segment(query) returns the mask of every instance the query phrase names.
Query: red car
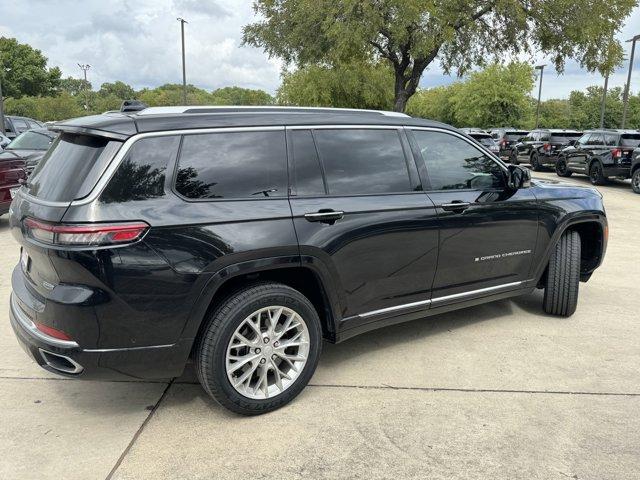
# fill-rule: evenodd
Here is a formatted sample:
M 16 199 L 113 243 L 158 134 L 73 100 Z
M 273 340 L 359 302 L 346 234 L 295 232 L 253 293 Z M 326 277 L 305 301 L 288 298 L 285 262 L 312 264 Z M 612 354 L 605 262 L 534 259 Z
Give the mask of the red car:
M 20 186 L 20 182 L 25 180 L 27 176 L 26 169 L 26 164 L 24 160 L 11 156 L 4 157 L 0 154 L 0 216 L 8 212 L 14 194 Z

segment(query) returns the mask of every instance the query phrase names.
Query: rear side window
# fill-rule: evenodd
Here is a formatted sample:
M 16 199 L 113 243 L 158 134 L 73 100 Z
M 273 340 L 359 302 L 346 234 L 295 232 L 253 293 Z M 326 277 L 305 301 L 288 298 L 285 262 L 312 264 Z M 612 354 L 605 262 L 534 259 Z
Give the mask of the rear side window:
M 27 184 L 28 193 L 44 200 L 66 202 L 81 198 L 89 194 L 108 164 L 123 143 L 100 137 L 63 133 L 54 142 L 51 147 L 36 167 Z
M 513 141 L 518 141 L 528 135 L 528 132 L 524 131 L 507 131 L 506 134 L 507 139 Z
M 313 132 L 324 169 L 329 195 L 373 194 L 411 191 L 410 177 L 403 149 L 397 130 L 393 129 L 320 129 Z
M 223 132 L 217 133 L 184 135 L 176 177 L 175 190 L 188 199 L 257 198 L 287 196 L 286 152 L 284 131 L 246 131 L 244 132 Z
M 618 135 L 614 134 L 605 134 L 605 144 L 608 146 L 613 146 L 617 145 L 618 141 Z
M 295 189 L 294 194 L 299 196 L 310 195 L 321 195 L 325 194 L 325 188 L 320 165 L 312 134 L 310 130 L 292 130 L 289 134 L 291 137 L 291 145 L 293 161 L 292 166 L 292 184 Z
M 413 133 L 423 158 L 426 164 L 432 190 L 481 189 L 503 188 L 505 184 L 504 172 L 498 164 L 478 149 L 462 139 L 446 133 L 415 130 Z
M 179 136 L 156 137 L 144 138 L 135 142 L 119 166 L 102 195 L 100 200 L 106 203 L 139 200 L 159 197 L 165 195 L 165 176 L 168 165 L 176 156 L 180 140 Z
M 551 141 L 553 142 L 560 143 L 567 143 L 570 141 L 579 139 L 582 135 L 579 133 L 572 133 L 563 132 L 559 133 L 552 133 L 551 137 Z
M 622 134 L 621 137 L 620 146 L 627 147 L 640 147 L 640 134 Z

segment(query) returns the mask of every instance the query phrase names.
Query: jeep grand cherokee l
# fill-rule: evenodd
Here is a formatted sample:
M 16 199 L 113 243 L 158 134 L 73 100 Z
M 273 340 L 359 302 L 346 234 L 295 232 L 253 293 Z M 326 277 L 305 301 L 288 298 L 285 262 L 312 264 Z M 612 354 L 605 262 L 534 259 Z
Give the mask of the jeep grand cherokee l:
M 294 108 L 230 108 L 158 107 L 131 113 L 86 117 L 57 124 L 58 138 L 12 202 L 10 229 L 22 247 L 21 258 L 13 273 L 10 318 L 17 337 L 35 361 L 50 371 L 77 378 L 166 378 L 179 376 L 191 358 L 204 389 L 223 406 L 242 414 L 264 413 L 288 402 L 303 389 L 316 368 L 323 338 L 334 343 L 379 327 L 544 289 L 544 311 L 566 317 L 576 310 L 579 281 L 587 281 L 602 260 L 606 248 L 607 224 L 601 196 L 594 189 L 531 180 L 526 169 L 505 165 L 473 141 L 447 125 L 392 113 Z
M 540 171 L 546 166 L 550 166 L 554 167 L 560 151 L 564 148 L 571 145 L 575 142 L 582 136 L 582 132 L 573 130 L 559 129 L 537 129 L 532 131 L 519 141 L 512 145 L 510 157 L 510 163 L 517 165 L 522 162 L 530 164 L 533 171 Z
M 632 158 L 634 149 L 640 146 L 640 131 L 632 130 L 619 130 L 605 129 L 585 132 L 574 145 L 561 151 L 556 164 L 556 173 L 562 177 L 568 177 L 575 173 L 588 175 L 592 185 L 604 185 L 609 178 L 627 179 L 631 177 Z

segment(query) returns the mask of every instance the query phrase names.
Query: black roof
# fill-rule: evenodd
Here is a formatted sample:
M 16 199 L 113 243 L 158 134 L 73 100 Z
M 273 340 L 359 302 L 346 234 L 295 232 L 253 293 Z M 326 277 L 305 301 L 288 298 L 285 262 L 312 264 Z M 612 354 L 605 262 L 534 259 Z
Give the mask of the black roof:
M 100 115 L 81 117 L 57 123 L 49 127 L 51 130 L 64 131 L 101 135 L 123 140 L 138 133 L 192 129 L 200 129 L 226 127 L 318 125 L 344 125 L 355 124 L 439 127 L 454 130 L 451 126 L 439 122 L 414 118 L 390 112 L 381 112 L 364 110 L 295 108 L 281 107 L 252 108 L 248 107 L 208 107 L 204 108 L 184 107 L 182 113 L 173 113 L 170 107 L 159 107 L 155 109 L 151 108 L 133 113 L 107 113 Z

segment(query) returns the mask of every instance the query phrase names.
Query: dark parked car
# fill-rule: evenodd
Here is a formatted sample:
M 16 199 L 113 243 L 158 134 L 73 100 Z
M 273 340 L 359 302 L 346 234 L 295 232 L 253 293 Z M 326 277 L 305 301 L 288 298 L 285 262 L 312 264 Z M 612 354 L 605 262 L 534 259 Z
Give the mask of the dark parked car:
M 55 125 L 61 134 L 15 198 L 10 219 L 11 232 L 22 247 L 21 258 L 12 275 L 11 322 L 18 339 L 35 361 L 49 371 L 77 378 L 166 378 L 180 375 L 190 357 L 205 390 L 225 407 L 243 414 L 261 413 L 280 407 L 296 396 L 313 376 L 323 340 L 335 342 L 384 326 L 544 289 L 544 312 L 567 317 L 576 310 L 579 281 L 587 281 L 603 259 L 607 240 L 607 223 L 600 193 L 591 188 L 531 180 L 527 169 L 505 165 L 451 126 L 392 113 L 295 108 L 227 108 L 168 107 L 147 109 L 137 113 L 88 116 Z
M 26 180 L 27 174 L 24 160 L 15 158 L 11 156 L 4 156 L 0 151 L 0 215 L 6 214 L 9 210 L 13 197 L 19 188 L 22 181 Z
M 460 130 L 468 135 L 475 140 L 492 153 L 499 156 L 500 149 L 498 145 L 491 135 L 484 130 L 476 128 L 461 128 Z
M 11 139 L 0 133 L 0 153 L 11 141 Z
M 17 116 L 9 116 L 5 115 L 5 134 L 9 139 L 13 139 L 23 132 L 31 129 L 44 127 L 43 123 L 27 117 Z
M 512 145 L 519 141 L 529 133 L 528 131 L 521 130 L 510 127 L 504 127 L 500 128 L 495 128 L 490 130 L 490 133 L 498 145 L 499 147 L 499 156 L 504 159 L 508 159 L 511 152 Z
M 51 145 L 53 141 L 57 136 L 57 133 L 44 128 L 39 128 L 26 131 L 17 136 L 0 154 L 0 158 L 14 158 L 24 160 L 28 174 L 32 171 Z
M 574 130 L 558 129 L 537 129 L 532 131 L 526 136 L 512 146 L 510 157 L 510 163 L 514 164 L 525 163 L 530 164 L 532 169 L 539 172 L 545 166 L 550 166 L 554 167 L 560 150 L 574 143 L 581 137 L 582 133 Z
M 631 177 L 632 156 L 634 149 L 640 146 L 640 131 L 632 130 L 607 130 L 596 130 L 585 132 L 574 145 L 562 150 L 556 164 L 556 173 L 562 177 L 567 177 L 574 173 L 587 174 L 594 185 L 603 185 L 610 178 L 626 179 Z

